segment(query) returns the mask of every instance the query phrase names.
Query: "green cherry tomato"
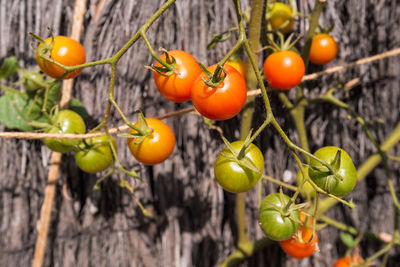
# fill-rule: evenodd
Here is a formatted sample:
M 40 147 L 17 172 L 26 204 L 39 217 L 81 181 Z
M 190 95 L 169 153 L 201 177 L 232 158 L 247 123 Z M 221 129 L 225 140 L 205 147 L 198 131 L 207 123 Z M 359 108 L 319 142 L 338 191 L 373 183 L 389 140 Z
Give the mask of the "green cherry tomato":
M 259 211 L 259 220 L 261 228 L 266 236 L 272 240 L 279 241 L 287 240 L 296 233 L 299 228 L 300 224 L 292 219 L 288 216 L 281 215 L 281 212 L 276 209 L 276 207 L 283 209 L 289 201 L 290 199 L 287 195 L 283 194 L 283 200 L 282 202 L 280 193 L 274 193 L 265 197 L 261 204 Z M 291 211 L 289 210 L 292 215 L 300 221 L 300 212 L 296 210 Z
M 100 136 L 87 139 L 79 145 L 79 147 L 76 151 L 75 156 L 75 160 L 79 168 L 84 171 L 90 173 L 94 173 L 102 171 L 108 168 L 112 165 L 113 161 L 112 151 L 108 141 L 107 136 Z M 116 143 L 115 139 L 111 137 L 113 146 L 116 150 Z
M 305 197 L 306 196 L 314 197 L 316 194 L 316 192 L 310 183 L 306 181 L 302 186 L 300 189 L 300 191 L 301 195 Z M 301 171 L 299 170 L 297 174 L 297 185 L 300 186 L 303 180 L 303 175 Z M 308 175 L 308 167 L 304 167 L 304 172 L 305 170 L 306 175 Z
M 23 84 L 25 88 L 26 89 L 30 91 L 35 91 L 40 88 L 42 88 L 44 83 L 44 79 L 42 75 L 40 73 L 36 72 L 29 72 L 25 74 L 23 78 Z
M 341 151 L 341 157 L 340 164 L 337 170 L 335 170 L 337 175 L 333 174 L 327 170 L 318 170 L 310 168 L 308 172 L 309 176 L 313 181 L 316 185 L 325 191 L 332 194 L 336 196 L 343 196 L 349 193 L 354 187 L 356 183 L 357 179 L 357 172 L 355 167 L 350 156 L 342 149 L 337 147 L 332 146 L 328 146 L 320 149 L 313 154 L 320 159 L 330 164 L 333 164 L 336 155 L 338 151 Z M 319 168 L 326 169 L 321 163 L 314 159 L 311 159 L 310 164 L 311 166 Z M 339 176 L 343 178 L 341 181 Z
M 256 145 L 250 144 L 246 149 L 243 157 L 253 162 L 254 164 L 260 171 L 259 173 L 244 166 L 239 165 L 235 160 L 228 157 L 234 157 L 234 156 L 227 146 L 218 156 L 214 165 L 214 171 L 217 182 L 227 191 L 234 193 L 239 193 L 249 191 L 258 182 L 264 169 L 264 158 L 262 153 Z M 236 141 L 231 144 L 235 152 L 239 153 L 245 141 Z
M 84 122 L 80 115 L 73 111 L 69 110 L 61 110 L 56 115 L 53 122 L 53 126 L 48 129 L 45 133 L 56 134 L 84 134 L 86 130 L 86 127 Z M 75 147 L 81 141 L 78 139 L 61 139 L 45 138 L 44 141 L 45 145 L 51 149 L 51 150 L 64 153 L 72 151 Z

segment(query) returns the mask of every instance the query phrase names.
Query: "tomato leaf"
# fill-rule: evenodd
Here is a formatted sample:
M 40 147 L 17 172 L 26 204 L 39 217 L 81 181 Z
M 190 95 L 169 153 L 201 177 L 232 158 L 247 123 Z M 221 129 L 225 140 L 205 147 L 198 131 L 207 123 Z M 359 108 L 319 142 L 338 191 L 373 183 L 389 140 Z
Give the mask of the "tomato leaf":
M 14 56 L 12 56 L 5 59 L 0 69 L 0 80 L 8 78 L 12 76 L 17 73 L 18 67 L 18 61 L 16 57 Z
M 349 234 L 344 232 L 341 232 L 340 235 L 340 237 L 342 241 L 347 247 L 352 248 L 355 246 L 355 241 L 352 235 Z

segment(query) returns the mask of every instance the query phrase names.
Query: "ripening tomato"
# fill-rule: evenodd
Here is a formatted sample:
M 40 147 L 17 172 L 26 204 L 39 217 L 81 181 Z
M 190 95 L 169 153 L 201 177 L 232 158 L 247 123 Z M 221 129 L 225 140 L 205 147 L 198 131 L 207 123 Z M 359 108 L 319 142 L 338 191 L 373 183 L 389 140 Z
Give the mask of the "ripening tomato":
M 56 115 L 53 121 L 53 125 L 45 133 L 56 134 L 84 134 L 86 130 L 85 123 L 82 118 L 79 114 L 71 110 L 60 110 Z M 78 139 L 63 139 L 45 138 L 44 141 L 45 145 L 51 149 L 51 150 L 64 153 L 72 151 L 75 147 L 81 141 Z
M 273 30 L 278 28 L 288 20 L 292 17 L 292 9 L 287 5 L 283 3 L 279 2 L 277 2 L 273 3 L 273 4 L 269 14 L 269 21 Z M 294 19 L 291 21 L 282 29 L 279 31 L 285 34 L 292 30 L 295 21 Z
M 263 155 L 259 148 L 253 144 L 251 144 L 244 150 L 244 159 L 252 161 L 260 172 L 253 171 L 239 164 L 233 159 L 228 157 L 234 157 L 233 153 L 226 147 L 218 156 L 214 165 L 214 171 L 216 179 L 223 189 L 232 193 L 238 193 L 245 192 L 253 188 L 260 178 L 264 169 L 264 160 Z M 231 144 L 235 152 L 239 153 L 245 141 L 236 141 Z
M 94 173 L 102 171 L 110 167 L 113 162 L 113 158 L 111 149 L 108 141 L 107 136 L 100 136 L 87 139 L 79 144 L 75 154 L 75 160 L 79 168 L 84 171 L 90 173 Z M 117 148 L 115 139 L 112 137 L 111 141 L 115 149 Z
M 295 216 L 299 221 L 300 219 L 299 210 L 294 210 L 290 212 L 290 214 L 284 215 L 276 208 L 280 208 L 282 209 L 286 206 L 290 199 L 287 195 L 283 194 L 283 199 L 281 199 L 280 193 L 272 193 L 264 198 L 260 206 L 259 213 L 259 219 L 260 225 L 265 235 L 272 240 L 279 241 L 285 240 L 289 238 L 294 235 L 299 228 L 300 224 L 288 216 L 290 215 Z
M 132 155 L 140 162 L 148 165 L 152 165 L 160 163 L 168 158 L 174 149 L 175 143 L 175 137 L 173 132 L 167 124 L 158 119 L 154 118 L 145 118 L 148 126 L 154 131 L 140 142 L 138 142 L 140 138 L 128 138 L 128 146 Z M 133 134 L 137 134 L 137 131 L 131 128 L 130 133 Z M 138 126 L 137 122 L 134 126 Z
M 332 173 L 325 167 L 321 163 L 314 159 L 311 159 L 310 166 L 320 168 L 326 168 L 326 170 L 317 170 L 310 167 L 308 172 L 309 176 L 315 184 L 323 190 L 336 196 L 343 196 L 347 194 L 352 191 L 357 181 L 357 172 L 355 167 L 350 156 L 342 149 L 337 147 L 331 146 L 327 146 L 321 148 L 314 153 L 315 156 L 331 165 L 334 163 L 334 160 L 338 151 L 342 152 L 341 153 L 341 158 L 340 163 L 334 173 Z M 342 180 L 339 179 L 338 175 L 344 179 Z
M 191 89 L 194 82 L 196 78 L 200 75 L 202 71 L 195 58 L 187 52 L 179 50 L 172 50 L 167 53 L 175 59 L 175 71 L 170 75 L 164 76 L 154 70 L 154 79 L 157 87 L 159 91 L 163 96 L 169 100 L 176 102 L 183 102 L 189 100 L 191 97 Z M 162 60 L 166 61 L 166 53 L 161 56 Z M 155 67 L 162 67 L 161 63 L 156 62 Z
M 312 63 L 317 64 L 325 64 L 331 61 L 336 57 L 338 49 L 338 46 L 336 42 L 333 37 L 328 34 L 324 33 L 319 33 L 321 34 L 316 34 L 313 38 L 311 46 L 309 55 L 309 59 Z
M 288 239 L 280 242 L 279 243 L 282 249 L 289 255 L 294 258 L 301 259 L 311 256 L 318 248 L 317 245 L 319 241 L 317 233 L 313 236 L 313 232 L 311 227 L 313 224 L 313 219 L 309 218 L 306 226 L 305 224 L 300 226 L 298 231 L 295 235 Z M 301 221 L 304 223 L 306 220 L 306 216 L 304 213 L 300 213 Z M 298 235 L 297 234 L 301 235 L 302 243 L 297 239 Z
M 270 54 L 265 60 L 263 68 L 265 77 L 270 86 L 276 89 L 281 90 L 287 90 L 297 86 L 301 81 L 304 75 L 305 71 L 305 65 L 303 60 L 300 55 L 292 51 L 284 50 Z
M 242 75 L 246 80 L 247 74 L 247 70 L 248 66 L 247 62 L 240 60 L 235 61 L 229 60 L 231 61 L 227 61 L 226 64 L 231 66 L 233 67 L 242 74 Z
M 54 36 L 54 42 L 52 47 L 47 55 L 55 61 L 65 66 L 74 66 L 84 64 L 86 60 L 86 56 L 85 51 L 83 47 L 80 43 L 73 39 L 66 36 Z M 65 70 L 51 62 L 45 60 L 39 57 L 39 54 L 37 50 L 36 55 L 36 59 L 37 63 L 42 71 L 46 74 L 53 78 L 57 78 L 64 74 Z M 68 79 L 76 77 L 83 69 L 79 69 L 74 71 L 73 71 L 64 77 L 63 79 Z M 52 40 L 52 36 L 44 40 L 46 44 L 50 44 Z M 41 43 L 38 47 L 38 49 L 44 48 L 46 46 Z
M 340 258 L 334 263 L 333 267 L 350 267 L 359 264 L 363 262 L 363 258 L 359 255 L 357 254 L 351 257 L 345 256 L 341 258 Z
M 247 96 L 246 84 L 243 77 L 235 68 L 225 64 L 224 68 L 226 72 L 226 78 L 215 88 L 210 87 L 204 83 L 204 82 L 201 78 L 207 79 L 204 73 L 195 80 L 192 90 L 192 101 L 197 111 L 204 116 L 212 120 L 226 120 L 231 118 L 238 114 L 244 106 Z M 217 66 L 216 64 L 207 69 L 212 73 L 216 70 Z

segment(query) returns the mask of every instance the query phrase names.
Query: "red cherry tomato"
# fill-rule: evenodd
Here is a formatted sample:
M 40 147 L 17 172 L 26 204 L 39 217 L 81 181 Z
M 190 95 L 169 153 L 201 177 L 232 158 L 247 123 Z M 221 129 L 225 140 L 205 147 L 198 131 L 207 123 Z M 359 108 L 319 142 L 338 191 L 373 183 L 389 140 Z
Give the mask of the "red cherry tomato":
M 313 38 L 311 48 L 310 47 L 309 59 L 312 63 L 317 64 L 325 64 L 331 61 L 335 58 L 337 54 L 338 48 L 337 44 L 333 37 L 328 34 L 324 33 L 320 33 L 322 34 L 316 34 Z
M 353 265 L 359 264 L 363 262 L 363 261 L 362 257 L 357 254 L 351 257 L 345 256 L 341 258 L 340 258 L 334 263 L 333 267 L 350 267 Z
M 191 90 L 193 83 L 197 77 L 201 74 L 202 70 L 197 63 L 196 59 L 191 55 L 184 51 L 178 50 L 172 50 L 167 53 L 175 59 L 175 72 L 168 76 L 164 76 L 157 72 L 154 72 L 154 79 L 157 87 L 159 91 L 163 96 L 169 100 L 176 102 L 183 102 L 189 100 L 191 97 Z M 165 61 L 167 55 L 163 54 L 160 58 Z M 157 67 L 162 67 L 161 63 L 158 62 L 154 65 Z
M 152 165 L 160 163 L 168 158 L 173 151 L 175 144 L 175 137 L 173 132 L 167 124 L 158 119 L 152 118 L 145 118 L 149 128 L 153 129 L 153 132 L 142 140 L 139 144 L 138 142 L 138 138 L 128 138 L 128 146 L 132 155 L 140 162 L 148 165 Z M 136 130 L 131 129 L 130 132 L 132 134 L 137 133 Z M 137 122 L 134 126 L 138 126 Z
M 316 247 L 319 241 L 317 233 L 313 236 L 312 229 L 307 226 L 312 226 L 313 222 L 311 218 L 308 221 L 308 225 L 301 225 L 298 231 L 301 233 L 303 244 L 297 240 L 297 234 L 286 240 L 279 242 L 282 249 L 289 255 L 294 258 L 301 259 L 311 256 L 315 252 L 317 247 Z M 304 224 L 306 217 L 303 213 L 300 213 L 301 220 Z
M 301 81 L 304 75 L 305 71 L 305 67 L 304 62 L 300 55 L 292 51 L 285 50 L 272 53 L 266 59 L 264 63 L 264 74 L 266 79 L 270 86 L 276 89 L 281 90 L 287 90 L 297 86 Z
M 84 64 L 86 60 L 86 56 L 85 51 L 81 44 L 73 39 L 66 36 L 54 36 L 54 42 L 49 55 L 53 60 L 65 66 L 74 66 Z M 51 62 L 45 60 L 39 57 L 39 53 L 36 51 L 36 60 L 41 70 L 50 77 L 57 78 L 64 74 L 65 70 Z M 78 69 L 66 75 L 63 79 L 67 79 L 76 77 L 80 73 L 82 69 Z M 48 37 L 50 38 L 44 39 L 45 43 L 51 44 L 52 37 Z M 39 49 L 43 47 L 43 43 L 38 46 Z
M 217 88 L 208 87 L 201 78 L 207 79 L 204 73 L 195 80 L 192 90 L 192 100 L 195 107 L 199 113 L 208 118 L 214 120 L 226 120 L 231 118 L 238 114 L 244 106 L 247 96 L 246 84 L 243 77 L 235 68 L 225 64 L 224 68 L 226 72 L 226 78 L 219 84 Z M 216 64 L 208 68 L 209 71 L 213 73 L 217 66 Z

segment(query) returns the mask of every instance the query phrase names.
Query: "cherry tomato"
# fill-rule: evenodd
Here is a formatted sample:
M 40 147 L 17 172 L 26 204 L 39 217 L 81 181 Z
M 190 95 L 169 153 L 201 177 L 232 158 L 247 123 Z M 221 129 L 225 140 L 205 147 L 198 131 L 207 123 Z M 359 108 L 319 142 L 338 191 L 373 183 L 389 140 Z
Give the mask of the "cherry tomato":
M 278 28 L 284 23 L 292 17 L 292 9 L 284 3 L 278 2 L 273 3 L 273 4 L 269 14 L 269 21 L 273 30 Z M 283 34 L 287 33 L 292 30 L 295 20 L 293 19 L 287 26 L 280 30 Z
M 24 75 L 23 84 L 26 89 L 30 91 L 35 91 L 40 88 L 43 87 L 44 82 L 45 82 L 42 75 L 40 73 L 34 72 L 29 72 Z
M 313 154 L 320 159 L 328 163 L 328 164 L 332 164 L 338 151 L 341 151 L 341 158 L 340 165 L 333 175 L 327 169 L 323 171 L 317 170 L 310 168 L 308 172 L 309 176 L 313 181 L 316 185 L 325 191 L 332 194 L 336 196 L 343 196 L 349 193 L 354 187 L 357 181 L 357 172 L 355 167 L 350 156 L 343 150 L 337 147 L 332 146 L 328 146 L 320 149 Z M 311 166 L 321 168 L 326 168 L 319 162 L 314 159 L 311 159 L 310 164 Z M 340 176 L 344 179 L 340 181 L 335 174 L 341 175 Z
M 340 258 L 334 263 L 333 267 L 349 267 L 354 266 L 363 262 L 363 261 L 362 257 L 357 254 L 351 257 L 345 256 L 341 258 Z
M 244 78 L 245 80 L 247 76 L 247 69 L 248 65 L 247 62 L 240 60 L 236 61 L 228 61 L 227 60 L 226 65 L 229 65 L 235 68 Z
M 264 198 L 261 204 L 259 212 L 259 219 L 260 225 L 265 235 L 272 240 L 279 241 L 285 240 L 289 238 L 294 235 L 299 228 L 300 224 L 289 217 L 290 216 L 282 215 L 272 204 L 278 207 L 283 209 L 289 201 L 290 199 L 288 196 L 283 194 L 283 201 L 281 200 L 280 193 L 272 193 Z M 299 210 L 294 210 L 290 212 L 293 216 L 300 220 Z
M 86 127 L 84 122 L 80 115 L 75 112 L 71 110 L 60 110 L 55 117 L 53 122 L 53 126 L 48 129 L 45 133 L 58 134 L 84 134 L 86 130 Z M 45 138 L 44 141 L 45 145 L 51 149 L 51 150 L 64 153 L 72 151 L 75 147 L 80 141 L 79 139 L 61 139 Z
M 331 61 L 335 58 L 337 54 L 338 48 L 337 44 L 333 37 L 328 34 L 324 33 L 320 33 L 322 34 L 316 34 L 313 38 L 311 46 L 309 55 L 309 59 L 312 63 L 317 64 L 325 64 Z
M 172 50 L 167 53 L 175 59 L 175 72 L 168 76 L 164 76 L 155 71 L 154 74 L 154 79 L 157 87 L 159 91 L 163 96 L 169 100 L 176 102 L 183 102 L 189 100 L 191 97 L 191 90 L 194 80 L 200 75 L 202 71 L 194 57 L 188 53 L 184 51 L 178 50 Z M 166 57 L 166 53 L 161 56 L 161 59 L 165 61 Z M 158 62 L 154 65 L 157 67 L 162 67 L 161 63 Z
M 246 149 L 243 156 L 248 160 L 252 161 L 256 167 L 260 170 L 260 173 L 256 172 L 238 164 L 235 160 L 228 158 L 229 157 L 234 157 L 231 151 L 226 147 L 218 156 L 214 165 L 214 173 L 217 181 L 224 190 L 234 193 L 238 193 L 245 192 L 253 188 L 260 178 L 264 169 L 264 160 L 263 155 L 259 148 L 253 144 L 250 144 Z M 245 141 L 236 141 L 231 144 L 235 152 L 239 153 Z
M 66 36 L 55 36 L 53 45 L 50 51 L 50 57 L 55 61 L 65 66 L 74 66 L 84 64 L 86 60 L 86 56 L 85 51 L 81 44 L 73 39 Z M 57 78 L 64 74 L 65 70 L 58 66 L 39 57 L 39 53 L 36 51 L 36 60 L 41 70 L 50 77 Z M 80 73 L 82 69 L 71 72 L 62 79 L 68 79 L 76 77 Z M 52 37 L 48 37 L 50 38 L 44 39 L 45 43 L 50 44 L 52 40 Z M 43 43 L 38 46 L 39 49 L 43 47 Z
M 110 167 L 113 162 L 113 158 L 111 149 L 108 141 L 107 136 L 100 136 L 87 139 L 79 144 L 78 148 L 75 154 L 75 160 L 79 168 L 86 172 L 90 173 L 94 173 L 102 171 Z M 115 149 L 116 149 L 116 142 L 114 138 L 112 138 L 112 142 Z
M 234 68 L 226 64 L 224 68 L 226 72 L 226 77 L 215 89 L 206 85 L 200 76 L 195 80 L 192 90 L 192 100 L 195 107 L 199 113 L 208 118 L 214 120 L 226 120 L 231 118 L 238 114 L 244 106 L 247 96 L 246 84 L 242 75 Z M 217 66 L 216 64 L 208 68 L 208 70 L 213 73 Z M 200 75 L 206 80 L 205 74 Z
M 276 89 L 281 90 L 287 90 L 297 86 L 301 81 L 304 75 L 305 71 L 305 67 L 304 62 L 300 55 L 292 51 L 285 50 L 272 53 L 266 59 L 264 63 L 264 74 L 266 79 L 270 86 Z
M 280 242 L 279 243 L 282 249 L 289 255 L 294 258 L 301 259 L 305 258 L 310 256 L 316 251 L 318 242 L 319 242 L 317 233 L 313 236 L 312 232 L 312 228 L 310 228 L 313 224 L 313 220 L 310 218 L 308 221 L 307 225 L 304 224 L 300 226 L 298 231 L 295 235 L 288 239 Z M 305 213 L 300 213 L 301 221 L 304 223 L 306 219 Z M 299 242 L 298 238 L 298 234 L 301 235 L 303 243 Z
M 305 197 L 306 196 L 314 197 L 316 194 L 316 192 L 310 183 L 306 181 L 300 189 L 300 193 Z M 301 171 L 299 170 L 297 174 L 297 184 L 299 187 L 303 180 L 303 175 Z M 305 170 L 306 175 L 308 175 L 308 167 L 304 167 L 304 172 Z
M 138 138 L 128 138 L 128 146 L 132 155 L 140 162 L 148 165 L 152 165 L 160 163 L 167 159 L 174 150 L 175 142 L 175 137 L 173 131 L 169 127 L 169 126 L 160 120 L 155 118 L 145 118 L 149 128 L 153 129 L 153 132 L 142 140 L 139 144 L 138 142 Z M 131 129 L 130 132 L 132 134 L 137 134 L 136 130 Z M 134 126 L 138 126 L 137 122 Z

